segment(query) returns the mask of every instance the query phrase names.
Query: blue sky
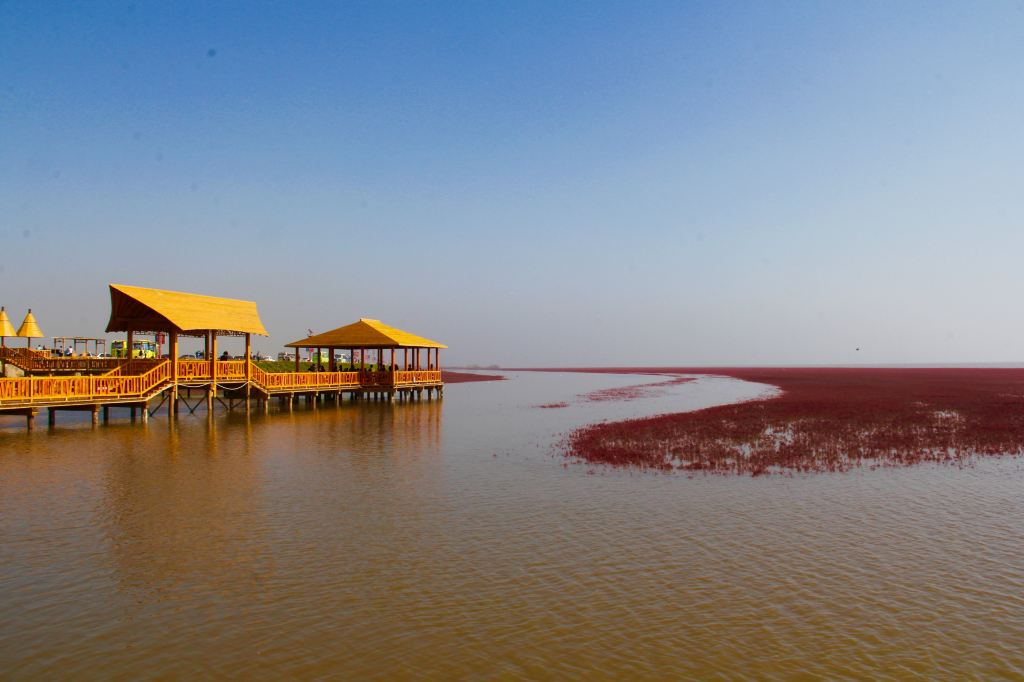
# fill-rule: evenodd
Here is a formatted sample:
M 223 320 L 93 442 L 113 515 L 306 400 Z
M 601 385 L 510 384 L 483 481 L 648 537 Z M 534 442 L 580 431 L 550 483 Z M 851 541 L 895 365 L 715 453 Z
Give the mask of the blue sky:
M 682 3 L 241 3 L 45 3 L 0 1 L 0 299 L 17 323 L 30 305 L 47 334 L 94 334 L 106 325 L 108 281 L 256 299 L 272 338 L 256 345 L 275 352 L 286 341 L 366 315 L 446 342 L 449 361 L 525 365 L 1015 361 L 1024 355 L 1021 252 L 1024 245 L 1024 3 Z

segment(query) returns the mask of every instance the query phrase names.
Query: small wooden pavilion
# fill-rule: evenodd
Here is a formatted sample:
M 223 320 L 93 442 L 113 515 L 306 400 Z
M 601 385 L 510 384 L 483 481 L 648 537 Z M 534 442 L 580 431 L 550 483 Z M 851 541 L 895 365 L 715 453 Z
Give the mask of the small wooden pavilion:
M 251 356 L 251 338 L 253 334 L 268 336 L 254 302 L 172 291 L 116 284 L 110 284 L 111 314 L 106 332 L 126 332 L 128 336 L 127 349 L 133 348 L 134 333 L 168 333 L 173 383 L 178 384 L 178 340 L 180 336 L 203 338 L 205 343 L 204 361 L 209 364 L 209 372 L 204 374 L 215 390 L 217 379 L 217 338 L 225 336 L 244 336 L 246 360 Z M 251 379 L 251 363 L 245 361 L 245 382 Z
M 429 398 L 435 390 L 440 398 L 443 388 L 439 360 L 439 350 L 448 348 L 444 344 L 392 327 L 374 319 L 362 318 L 357 322 L 286 344 L 290 348 L 316 348 L 318 358 L 326 348 L 329 352 L 329 372 L 336 371 L 336 350 L 349 350 L 353 368 L 358 374 L 361 393 L 394 401 L 395 396 L 417 398 L 425 391 Z M 366 367 L 366 354 L 367 350 L 376 352 L 376 367 Z M 299 371 L 299 353 L 296 351 L 296 371 Z
M 444 344 L 392 327 L 374 319 L 362 318 L 357 322 L 289 343 L 286 347 L 297 348 L 316 348 L 320 358 L 324 349 L 329 351 L 329 371 L 335 371 L 335 350 L 349 350 L 354 370 L 356 366 L 356 351 L 360 351 L 358 367 L 361 371 L 365 369 L 365 350 L 377 351 L 378 369 L 389 368 L 391 372 L 400 368 L 396 364 L 396 351 L 402 351 L 401 367 L 404 371 L 439 370 L 439 350 L 448 348 Z M 299 353 L 296 351 L 296 371 L 299 371 Z M 390 351 L 389 361 L 385 354 Z
M 52 347 L 53 351 L 59 355 L 65 354 L 70 350 L 73 355 L 78 356 L 79 354 L 78 347 L 82 346 L 84 355 L 88 356 L 90 343 L 93 347 L 93 355 L 98 356 L 101 352 L 106 353 L 106 339 L 94 337 L 53 337 L 53 343 Z

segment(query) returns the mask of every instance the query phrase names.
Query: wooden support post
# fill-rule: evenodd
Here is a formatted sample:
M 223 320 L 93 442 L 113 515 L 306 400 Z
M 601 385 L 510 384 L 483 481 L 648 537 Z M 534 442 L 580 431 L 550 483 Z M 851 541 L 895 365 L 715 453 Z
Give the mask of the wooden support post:
M 245 389 L 245 397 L 247 409 L 250 397 L 251 379 L 252 375 L 251 340 L 251 333 L 245 333 L 245 380 L 246 384 Z
M 295 372 L 300 372 L 300 348 L 296 347 L 295 350 Z
M 35 417 L 37 413 L 37 409 L 30 409 L 26 414 L 26 422 L 27 430 L 31 431 L 34 430 L 35 424 Z
M 210 344 L 210 354 L 209 358 L 210 368 L 210 375 L 211 379 L 207 398 L 208 410 L 211 414 L 213 410 L 213 401 L 216 397 L 217 385 L 217 374 L 216 370 L 217 356 L 217 346 L 216 331 L 212 330 L 209 332 Z
M 216 383 L 217 342 L 216 336 L 216 332 L 211 330 L 209 333 L 210 337 L 210 354 L 208 358 L 210 365 L 210 374 L 212 383 Z
M 132 373 L 131 369 L 133 356 L 134 336 L 134 330 L 128 330 L 125 352 L 125 358 L 127 370 L 125 374 L 130 374 Z
M 178 414 L 178 391 L 179 373 L 178 358 L 179 354 L 178 343 L 178 333 L 175 331 L 170 331 L 170 348 L 171 376 L 172 382 L 170 398 L 170 403 L 168 407 L 168 413 L 172 418 Z
M 110 407 L 105 405 L 102 409 L 103 420 L 104 424 L 109 423 L 109 413 Z
M 48 426 L 52 427 L 55 426 L 56 420 L 56 409 L 51 406 L 48 410 Z
M 92 425 L 94 426 L 98 424 L 99 416 L 99 409 L 100 409 L 98 405 L 92 405 L 91 411 Z
M 330 372 L 336 372 L 336 367 L 335 350 L 333 347 L 328 349 L 329 355 L 329 362 L 328 364 Z
M 143 403 L 141 407 L 141 419 L 144 424 L 148 423 L 149 412 L 147 403 Z

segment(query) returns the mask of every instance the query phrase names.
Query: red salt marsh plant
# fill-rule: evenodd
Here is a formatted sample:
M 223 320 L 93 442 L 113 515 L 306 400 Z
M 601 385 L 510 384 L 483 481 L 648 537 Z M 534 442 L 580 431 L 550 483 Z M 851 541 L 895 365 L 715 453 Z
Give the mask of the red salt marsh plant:
M 505 377 L 500 375 L 490 375 L 461 372 L 446 370 L 442 370 L 442 381 L 449 384 L 458 383 L 464 383 L 488 381 L 496 381 L 505 380 Z
M 924 462 L 966 463 L 976 456 L 1017 455 L 1024 452 L 1024 369 L 698 368 L 662 368 L 641 370 L 633 369 L 585 371 L 715 374 L 777 386 L 782 391 L 774 397 L 690 412 L 590 425 L 571 432 L 566 442 L 566 455 L 587 463 L 670 471 L 751 474 L 842 471 L 859 466 L 901 466 Z
M 535 406 L 542 409 L 554 409 L 565 408 L 569 406 L 569 402 L 556 402 L 554 403 L 542 404 Z

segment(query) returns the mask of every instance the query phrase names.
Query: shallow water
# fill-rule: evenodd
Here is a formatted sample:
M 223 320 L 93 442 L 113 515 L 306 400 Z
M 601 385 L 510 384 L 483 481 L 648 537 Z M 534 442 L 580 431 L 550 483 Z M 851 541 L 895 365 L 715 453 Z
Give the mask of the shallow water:
M 577 395 L 662 379 L 611 375 L 521 373 L 506 381 L 448 386 L 443 403 L 342 405 L 266 416 L 237 412 L 183 418 L 174 429 L 160 416 L 143 425 L 120 421 L 93 430 L 81 417 L 60 415 L 58 429 L 27 434 L 15 420 L 0 420 L 0 678 L 50 677 L 337 676 L 345 678 L 603 678 L 851 676 L 877 678 L 1024 677 L 1024 472 L 1019 458 L 989 460 L 965 469 L 948 466 L 767 478 L 664 475 L 566 465 L 552 448 L 561 434 L 581 423 L 686 409 L 754 397 L 767 387 L 714 377 L 659 389 L 656 395 L 627 402 L 587 402 Z M 534 407 L 564 401 L 562 410 Z

